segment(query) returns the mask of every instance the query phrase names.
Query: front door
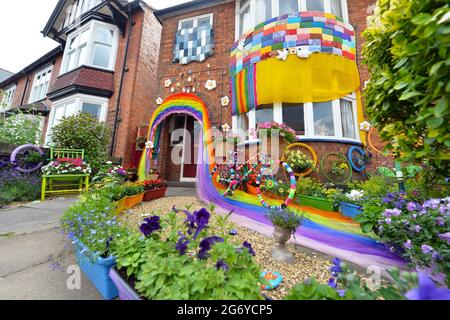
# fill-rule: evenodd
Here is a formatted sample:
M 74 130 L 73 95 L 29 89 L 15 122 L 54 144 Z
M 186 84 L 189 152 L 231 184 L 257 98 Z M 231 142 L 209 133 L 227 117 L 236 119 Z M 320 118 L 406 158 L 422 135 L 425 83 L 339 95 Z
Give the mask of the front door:
M 182 159 L 181 172 L 181 176 L 180 181 L 190 182 L 192 181 L 196 181 L 197 171 L 197 167 L 199 135 L 201 128 L 198 122 L 193 117 L 189 116 L 185 116 L 185 126 L 183 154 Z

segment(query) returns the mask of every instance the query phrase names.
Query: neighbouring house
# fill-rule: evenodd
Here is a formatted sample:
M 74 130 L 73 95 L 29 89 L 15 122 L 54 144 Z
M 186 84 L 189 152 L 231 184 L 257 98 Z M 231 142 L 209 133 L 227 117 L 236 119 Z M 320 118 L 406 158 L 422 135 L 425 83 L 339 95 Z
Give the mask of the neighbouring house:
M 162 24 L 162 36 L 158 69 L 158 89 L 152 100 L 154 109 L 166 99 L 180 92 L 194 93 L 208 106 L 212 126 L 219 129 L 227 122 L 235 134 L 246 135 L 248 129 L 256 129 L 259 123 L 273 121 L 286 124 L 296 130 L 298 141 L 306 143 L 314 148 L 319 158 L 330 152 L 339 152 L 346 155 L 350 146 L 362 146 L 360 124 L 364 119 L 361 91 L 369 73 L 361 63 L 362 31 L 366 28 L 366 17 L 372 13 L 374 0 L 347 1 L 340 0 L 196 0 L 154 12 Z M 193 117 L 185 114 L 172 114 L 163 121 L 157 158 L 158 169 L 165 178 L 172 181 L 195 181 L 197 168 L 192 161 L 196 156 L 194 143 L 189 153 L 182 141 L 191 141 L 200 129 Z M 182 156 L 181 164 L 170 161 L 171 155 L 186 152 L 191 156 Z M 186 128 L 188 132 L 182 137 L 173 133 L 180 128 Z M 244 145 L 252 145 L 255 141 L 248 136 L 244 136 Z M 208 80 L 211 87 L 205 87 Z
M 13 75 L 14 75 L 14 73 L 1 68 L 0 69 L 0 82 L 4 81 L 5 80 Z
M 150 115 L 149 105 L 155 90 L 155 83 L 160 42 L 161 25 L 153 13 L 153 9 L 143 1 L 109 0 L 59 0 L 55 8 L 42 32 L 44 36 L 55 40 L 59 46 L 19 72 L 0 82 L 0 89 L 4 90 L 3 101 L 7 107 L 6 114 L 13 114 L 19 111 L 43 115 L 43 140 L 45 144 L 51 143 L 52 128 L 64 117 L 80 112 L 90 113 L 111 126 L 112 136 L 110 154 L 128 164 L 133 163 L 136 141 L 136 128 L 147 120 Z

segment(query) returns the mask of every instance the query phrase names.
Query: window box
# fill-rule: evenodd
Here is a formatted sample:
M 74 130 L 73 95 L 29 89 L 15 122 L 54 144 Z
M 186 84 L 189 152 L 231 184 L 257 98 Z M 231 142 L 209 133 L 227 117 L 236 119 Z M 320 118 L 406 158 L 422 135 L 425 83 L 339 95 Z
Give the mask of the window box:
M 339 212 L 348 217 L 354 218 L 359 215 L 362 214 L 363 210 L 362 211 L 362 206 L 357 205 L 345 202 L 340 202 L 339 205 Z
M 130 285 L 125 279 L 123 279 L 119 272 L 115 268 L 111 268 L 109 274 L 111 279 L 117 288 L 118 290 L 119 299 L 123 301 L 140 300 L 142 300 L 137 292 Z
M 75 240 L 75 251 L 78 264 L 83 272 L 105 300 L 112 300 L 118 296 L 118 292 L 117 288 L 109 275 L 110 269 L 116 265 L 116 257 L 109 257 L 105 258 L 99 257 L 93 261 L 91 260 L 88 248 L 83 245 L 79 240 Z
M 331 211 L 331 212 L 335 211 L 335 208 L 333 202 L 326 199 L 315 197 L 302 195 L 298 195 L 298 200 L 300 205 L 313 207 L 314 208 L 326 211 Z
M 126 197 L 125 204 L 125 209 L 131 209 L 139 205 L 143 202 L 144 193 L 142 193 L 135 195 Z
M 151 190 L 147 190 L 144 192 L 143 201 L 146 202 L 154 200 L 165 197 L 166 191 L 167 191 L 167 187 L 163 188 L 155 189 Z
M 128 197 L 125 197 L 121 199 L 120 200 L 115 202 L 116 209 L 114 210 L 114 214 L 116 215 L 120 215 L 124 210 L 125 212 L 126 204 L 126 198 Z

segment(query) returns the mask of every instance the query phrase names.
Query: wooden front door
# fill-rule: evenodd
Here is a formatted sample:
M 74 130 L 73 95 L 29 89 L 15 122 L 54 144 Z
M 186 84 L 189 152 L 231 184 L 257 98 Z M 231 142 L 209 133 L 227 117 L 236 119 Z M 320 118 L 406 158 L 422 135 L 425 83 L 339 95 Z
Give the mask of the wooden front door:
M 197 174 L 197 168 L 199 135 L 201 128 L 198 122 L 194 118 L 190 116 L 185 116 L 185 134 L 184 143 L 182 164 L 181 177 L 180 181 L 195 181 Z

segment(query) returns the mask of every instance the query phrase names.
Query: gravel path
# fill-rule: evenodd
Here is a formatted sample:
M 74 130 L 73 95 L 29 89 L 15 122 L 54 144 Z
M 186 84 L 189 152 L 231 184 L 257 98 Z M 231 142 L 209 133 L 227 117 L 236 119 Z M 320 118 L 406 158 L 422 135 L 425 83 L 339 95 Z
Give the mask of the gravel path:
M 253 231 L 241 226 L 229 223 L 231 229 L 235 228 L 238 232 L 237 236 L 240 242 L 247 241 L 251 243 L 256 253 L 256 261 L 262 266 L 264 270 L 280 272 L 284 278 L 283 282 L 276 290 L 270 291 L 265 291 L 264 294 L 275 299 L 280 299 L 287 294 L 294 285 L 312 277 L 316 277 L 319 282 L 326 283 L 330 277 L 329 268 L 331 264 L 331 258 L 309 250 L 300 250 L 293 245 L 288 245 L 289 250 L 295 257 L 296 263 L 292 265 L 281 263 L 271 258 L 271 249 L 273 245 L 273 239 Z M 155 214 L 162 215 L 171 211 L 174 204 L 180 209 L 184 209 L 187 205 L 192 205 L 191 212 L 205 206 L 194 197 L 168 197 L 145 203 L 129 211 L 121 217 L 122 221 L 131 227 L 137 229 L 144 218 Z M 211 226 L 214 227 L 214 221 Z

